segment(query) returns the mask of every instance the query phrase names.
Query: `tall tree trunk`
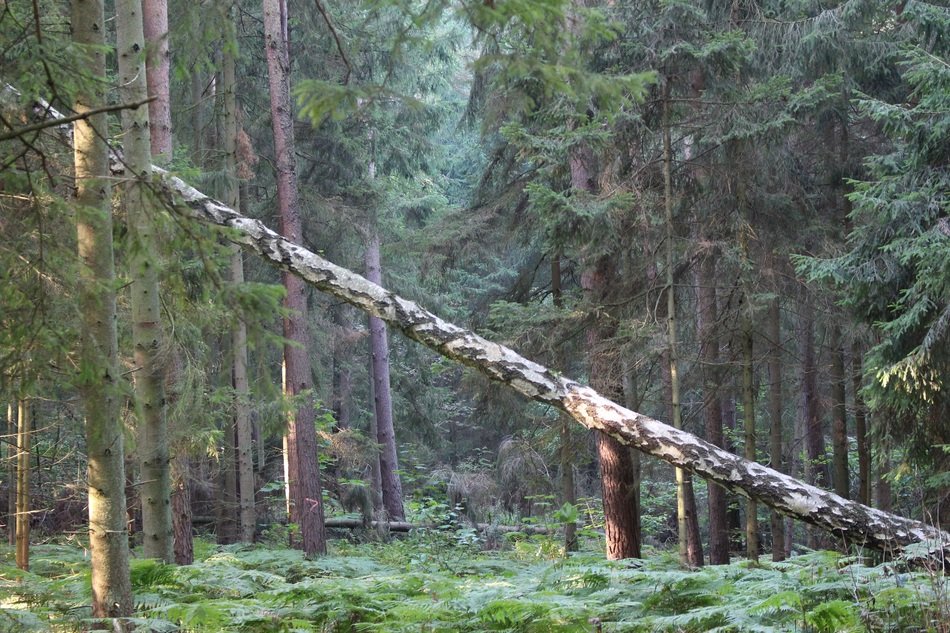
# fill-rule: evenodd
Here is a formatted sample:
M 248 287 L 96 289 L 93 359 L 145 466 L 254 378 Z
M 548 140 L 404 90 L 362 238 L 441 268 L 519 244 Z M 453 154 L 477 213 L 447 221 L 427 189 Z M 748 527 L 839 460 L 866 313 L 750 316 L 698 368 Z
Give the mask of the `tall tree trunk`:
M 719 339 L 717 332 L 718 309 L 715 270 L 716 253 L 711 250 L 702 257 L 698 273 L 698 325 L 704 396 L 703 411 L 705 426 L 706 440 L 724 449 L 722 406 L 720 394 Z M 728 500 L 725 489 L 711 482 L 708 487 L 709 547 L 709 562 L 714 565 L 730 563 L 729 530 L 727 519 Z
M 184 456 L 172 460 L 172 482 L 173 487 L 171 497 L 174 537 L 174 552 L 175 562 L 180 565 L 191 565 L 194 561 L 194 550 L 191 503 L 190 476 L 191 464 L 189 459 Z
M 602 433 L 596 433 L 596 443 L 600 472 L 605 523 L 606 545 L 606 557 L 611 560 L 641 557 L 638 508 L 634 502 L 636 498 L 636 479 L 628 448 L 615 438 Z M 590 383 L 596 389 L 616 400 L 622 400 L 621 373 L 613 356 L 604 350 L 612 334 L 612 328 L 601 323 L 593 323 L 587 330 L 587 349 Z M 613 273 L 613 264 L 605 256 L 595 265 L 588 264 L 580 282 L 591 302 L 598 302 L 603 299 Z
M 174 209 L 187 217 L 230 229 L 225 235 L 234 242 L 244 244 L 284 270 L 292 271 L 311 285 L 380 318 L 409 337 L 449 358 L 476 368 L 493 381 L 503 383 L 524 396 L 565 411 L 586 428 L 602 432 L 622 443 L 660 458 L 677 467 L 686 468 L 731 490 L 752 497 L 797 519 L 834 533 L 837 537 L 869 547 L 898 551 L 910 544 L 927 543 L 927 553 L 919 552 L 922 557 L 939 555 L 950 548 L 950 535 L 925 523 L 874 510 L 722 450 L 693 435 L 617 405 L 594 391 L 523 357 L 512 350 L 445 321 L 421 307 L 285 239 L 256 220 L 248 219 L 164 172 L 161 186 L 170 199 L 176 195 L 182 202 Z
M 17 450 L 16 509 L 16 547 L 15 558 L 18 569 L 29 571 L 30 515 L 30 458 L 32 427 L 31 404 L 28 399 L 22 398 L 18 402 L 18 427 L 16 439 Z
M 678 350 L 676 329 L 677 324 L 673 264 L 674 240 L 672 177 L 672 156 L 670 110 L 670 81 L 667 77 L 664 86 L 663 113 L 663 156 L 664 202 L 666 222 L 666 281 L 669 370 L 673 428 L 682 429 L 680 394 L 680 381 L 678 371 Z M 692 566 L 702 566 L 704 561 L 698 536 L 698 521 L 691 479 L 684 469 L 676 467 L 675 474 L 677 489 L 677 518 L 679 550 L 681 563 Z
M 629 452 L 617 439 L 597 432 L 596 443 L 599 463 L 605 521 L 606 553 L 608 559 L 615 560 L 640 557 L 639 526 L 638 508 L 633 505 L 635 479 Z M 598 320 L 587 327 L 587 351 L 590 383 L 618 399 L 622 397 L 619 371 L 604 349 L 614 329 Z M 614 276 L 614 264 L 606 256 L 594 261 L 586 261 L 581 284 L 590 304 L 602 303 L 609 289 L 609 279 Z M 570 159 L 571 184 L 575 192 L 591 193 L 594 188 L 594 179 L 590 171 L 594 159 L 588 147 L 574 149 Z
M 815 341 L 814 309 L 810 297 L 806 296 L 801 304 L 801 329 L 802 409 L 805 437 L 805 461 L 804 466 L 805 478 L 810 484 L 824 488 L 827 484 L 826 467 L 824 463 L 825 451 L 824 431 L 818 406 L 817 367 Z M 808 544 L 814 549 L 820 546 L 818 533 L 809 529 Z
M 568 416 L 561 414 L 559 418 L 560 424 L 560 441 L 559 454 L 560 462 L 562 503 L 576 506 L 577 502 L 571 435 L 570 421 Z M 554 252 L 551 258 L 551 278 L 553 303 L 558 308 L 562 307 L 561 264 L 561 252 Z M 564 526 L 564 547 L 565 553 L 578 550 L 577 525 L 575 521 L 567 521 Z M 556 364 L 559 369 L 563 369 L 564 360 L 562 352 L 558 351 L 555 355 L 557 360 Z M 637 520 L 639 524 L 639 486 L 635 495 Z M 641 541 L 638 535 L 636 541 Z M 639 525 L 637 530 L 639 535 Z
M 780 301 L 777 297 L 770 300 L 768 314 L 769 341 L 768 360 L 769 379 L 770 457 L 771 467 L 780 472 L 786 472 L 783 463 L 783 425 L 782 421 L 783 407 L 783 383 L 781 325 Z M 785 534 L 783 517 L 773 510 L 771 516 L 772 560 L 776 562 L 785 560 Z
M 253 438 L 249 408 L 248 353 L 247 326 L 240 314 L 232 326 L 231 335 L 232 367 L 232 381 L 234 392 L 234 406 L 235 450 L 237 458 L 240 540 L 246 543 L 253 543 L 256 527 L 255 497 L 256 487 L 253 460 Z M 223 101 L 221 142 L 224 158 L 225 179 L 223 201 L 232 208 L 240 209 L 241 200 L 239 185 L 237 147 L 238 125 L 236 67 L 237 45 L 236 33 L 233 27 L 233 9 L 228 9 L 228 32 L 230 40 L 223 50 L 220 94 Z M 235 247 L 230 261 L 230 283 L 237 287 L 244 285 L 244 268 L 242 251 Z
M 836 325 L 831 327 L 830 344 L 831 365 L 830 372 L 832 415 L 833 477 L 834 491 L 843 498 L 850 498 L 850 479 L 848 463 L 848 445 L 846 407 L 845 369 L 844 350 L 841 338 L 840 327 Z
M 755 395 L 753 359 L 753 335 L 751 317 L 746 314 L 742 335 L 743 340 L 742 352 L 743 407 L 744 429 L 744 454 L 746 459 L 750 461 L 756 461 L 756 432 Z M 746 551 L 748 560 L 758 562 L 759 547 L 757 511 L 757 502 L 751 498 L 747 501 L 746 512 Z
M 150 147 L 152 159 L 157 165 L 164 167 L 171 162 L 173 155 L 173 146 L 170 95 L 170 61 L 167 0 L 143 0 L 143 28 L 148 54 L 146 58 L 146 74 L 148 94 L 154 99 L 148 105 L 150 136 Z M 173 539 L 173 557 L 176 564 L 192 564 L 193 558 L 192 531 L 189 482 L 183 478 L 189 469 L 186 455 L 176 454 L 170 457 L 170 505 Z
M 16 442 L 16 408 L 12 397 L 7 406 L 7 466 L 7 481 L 8 485 L 7 510 L 7 535 L 8 543 L 12 548 L 16 543 L 16 462 L 17 447 Z
M 120 414 L 121 391 L 118 356 L 112 214 L 111 175 L 109 171 L 108 122 L 105 114 L 98 114 L 75 122 L 73 131 L 78 262 L 79 266 L 79 302 L 82 321 L 79 361 L 78 384 L 84 410 L 87 459 L 88 515 L 93 617 L 128 617 L 132 610 L 125 486 L 124 428 Z M 83 67 L 88 69 L 91 81 L 82 82 L 90 89 L 78 92 L 73 108 L 78 113 L 105 106 L 104 90 L 106 77 L 104 11 L 102 0 L 73 0 L 71 4 L 71 22 L 74 43 L 88 47 Z
M 123 156 L 130 178 L 123 186 L 122 200 L 126 211 L 132 243 L 130 261 L 132 280 L 131 296 L 136 408 L 139 417 L 138 450 L 141 460 L 141 486 L 144 556 L 168 562 L 174 561 L 170 497 L 170 467 L 164 383 L 164 350 L 159 301 L 157 242 L 148 209 L 153 204 L 148 194 L 147 185 L 151 171 L 151 146 L 148 109 L 122 110 L 122 124 L 124 137 Z M 120 98 L 126 102 L 142 101 L 147 97 L 146 70 L 142 52 L 145 48 L 141 0 L 116 0 L 116 25 Z
M 224 421 L 224 426 L 220 448 L 219 467 L 216 484 L 215 512 L 216 516 L 215 525 L 216 540 L 218 544 L 232 544 L 237 542 L 239 537 L 239 516 L 235 512 L 238 506 L 236 475 L 237 471 L 235 441 L 235 431 L 232 419 Z
M 858 341 L 854 341 L 852 345 L 852 382 L 854 405 L 855 430 L 858 456 L 859 475 L 857 501 L 865 505 L 871 505 L 871 456 L 867 425 L 867 414 L 861 393 L 863 386 L 863 372 L 862 363 L 863 349 Z
M 382 320 L 376 317 L 370 316 L 369 321 L 373 391 L 377 434 L 376 439 L 380 449 L 379 459 L 380 465 L 381 489 L 385 509 L 389 520 L 404 520 L 405 516 L 403 506 L 401 482 L 398 473 L 398 462 L 393 419 L 389 364 L 389 350 L 386 326 Z M 371 227 L 365 255 L 366 278 L 372 282 L 381 285 L 380 239 L 374 221 Z
M 885 446 L 880 449 L 877 469 L 876 500 L 876 505 L 879 510 L 886 512 L 891 512 L 892 508 L 892 491 L 890 481 L 887 476 L 889 475 L 891 468 L 891 464 L 888 447 Z
M 286 294 L 284 305 L 288 312 L 283 324 L 284 336 L 288 341 L 284 348 L 284 393 L 287 398 L 296 398 L 295 405 L 289 413 L 286 436 L 289 482 L 292 501 L 291 520 L 299 525 L 303 549 L 307 555 L 321 554 L 326 552 L 326 540 L 314 410 L 312 403 L 312 382 L 309 352 L 310 342 L 305 284 L 295 275 L 285 271 L 283 278 Z M 294 154 L 293 110 L 290 96 L 290 63 L 286 30 L 282 27 L 286 22 L 287 8 L 285 0 L 263 0 L 265 45 L 269 76 L 271 111 L 277 173 L 277 193 L 282 235 L 295 244 L 302 243 L 302 231 L 296 179 L 296 162 Z

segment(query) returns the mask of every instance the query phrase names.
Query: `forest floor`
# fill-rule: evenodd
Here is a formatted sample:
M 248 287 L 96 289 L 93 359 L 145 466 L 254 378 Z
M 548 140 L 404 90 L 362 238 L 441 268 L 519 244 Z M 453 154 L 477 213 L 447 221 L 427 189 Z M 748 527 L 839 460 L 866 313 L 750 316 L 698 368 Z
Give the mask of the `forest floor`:
M 385 544 L 332 540 L 330 556 L 306 561 L 300 552 L 272 545 L 222 546 L 196 540 L 196 563 L 178 568 L 142 558 L 132 562 L 136 631 L 383 631 L 388 632 L 521 631 L 530 632 L 569 631 L 602 633 L 620 631 L 799 631 L 803 632 L 878 631 L 947 633 L 950 629 L 947 576 L 923 571 L 909 572 L 896 563 L 866 566 L 835 552 L 812 552 L 781 563 L 764 562 L 755 567 L 746 561 L 695 570 L 682 569 L 671 552 L 651 551 L 646 559 L 607 563 L 600 552 L 586 551 L 563 558 L 553 537 L 507 536 L 501 549 L 485 551 L 472 531 L 414 533 Z M 11 548 L 0 549 L 0 632 L 39 631 L 80 631 L 89 629 L 89 578 L 87 553 L 79 543 L 58 541 L 33 546 L 30 573 L 15 569 Z

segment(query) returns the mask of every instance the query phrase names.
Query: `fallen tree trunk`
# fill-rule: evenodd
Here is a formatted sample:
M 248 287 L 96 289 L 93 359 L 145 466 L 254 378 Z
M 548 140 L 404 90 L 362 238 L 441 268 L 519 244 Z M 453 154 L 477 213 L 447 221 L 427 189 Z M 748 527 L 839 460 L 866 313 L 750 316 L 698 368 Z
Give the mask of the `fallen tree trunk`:
M 285 239 L 256 220 L 245 217 L 172 176 L 156 169 L 159 187 L 167 194 L 169 206 L 187 217 L 227 229 L 226 238 L 255 251 L 284 270 L 291 271 L 315 287 L 387 322 L 390 326 L 447 357 L 477 369 L 491 379 L 506 384 L 527 397 L 563 410 L 585 427 L 605 433 L 623 443 L 708 479 L 731 491 L 759 501 L 781 513 L 828 531 L 849 543 L 896 553 L 910 545 L 923 544 L 930 555 L 943 558 L 950 549 L 950 534 L 926 524 L 864 506 L 728 452 L 693 435 L 627 409 L 607 399 L 591 389 L 554 372 L 472 332 L 445 321 L 415 304 Z

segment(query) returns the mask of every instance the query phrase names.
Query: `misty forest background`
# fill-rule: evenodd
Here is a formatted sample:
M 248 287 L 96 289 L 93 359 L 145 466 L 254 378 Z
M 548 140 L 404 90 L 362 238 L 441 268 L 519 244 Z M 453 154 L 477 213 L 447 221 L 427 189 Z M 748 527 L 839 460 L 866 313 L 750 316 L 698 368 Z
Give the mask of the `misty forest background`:
M 898 568 L 889 555 L 860 549 L 579 426 L 556 408 L 532 402 L 392 331 L 380 321 L 229 245 L 221 233 L 183 218 L 149 175 L 152 163 L 328 259 L 638 411 L 848 499 L 948 530 L 950 518 L 950 10 L 938 0 L 770 0 L 621 2 L 378 0 L 151 1 L 35 0 L 0 5 L 0 399 L 7 415 L 1 428 L 0 519 L 10 538 L 0 555 L 0 632 L 120 617 L 153 630 L 760 630 L 949 630 L 947 585 L 938 568 L 910 574 L 886 607 L 865 600 L 884 591 Z M 459 585 L 466 576 L 508 579 L 496 596 Z M 423 597 L 419 613 L 393 609 Z

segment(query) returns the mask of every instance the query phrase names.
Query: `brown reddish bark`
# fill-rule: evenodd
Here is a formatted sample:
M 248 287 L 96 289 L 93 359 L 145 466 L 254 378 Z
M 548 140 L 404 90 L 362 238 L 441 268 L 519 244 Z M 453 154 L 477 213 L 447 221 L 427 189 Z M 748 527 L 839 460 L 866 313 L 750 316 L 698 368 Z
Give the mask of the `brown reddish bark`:
M 16 444 L 15 440 L 16 424 L 16 409 L 12 398 L 7 407 L 7 478 L 8 486 L 7 509 L 7 537 L 8 543 L 12 548 L 16 543 L 16 487 L 14 483 L 16 479 Z
M 143 20 L 143 28 L 148 54 L 146 60 L 147 71 L 146 77 L 148 95 L 154 98 L 148 106 L 151 135 L 151 153 L 156 164 L 161 166 L 167 164 L 171 159 L 173 150 L 169 82 L 170 56 L 169 50 L 167 0 L 142 0 Z
M 607 559 L 614 560 L 641 557 L 637 495 L 635 474 L 628 448 L 614 438 L 601 433 L 596 433 L 596 443 L 600 472 L 605 523 Z M 616 357 L 605 350 L 614 328 L 600 321 L 588 326 L 587 337 L 587 348 L 590 382 L 593 387 L 616 401 L 622 400 L 621 373 Z M 613 276 L 614 266 L 608 258 L 604 257 L 594 266 L 589 266 L 582 276 L 581 283 L 590 300 L 596 303 L 602 300 Z
M 19 400 L 18 426 L 16 439 L 17 451 L 16 510 L 15 560 L 18 569 L 29 571 L 30 517 L 30 463 L 29 459 L 31 450 L 32 422 L 30 403 L 28 399 L 23 398 Z
M 296 399 L 288 414 L 286 441 L 291 507 L 291 520 L 299 526 L 303 550 L 309 555 L 326 553 L 326 541 L 313 402 L 311 371 L 309 356 L 310 340 L 307 324 L 306 286 L 298 276 L 286 271 L 282 279 L 287 293 L 283 304 L 288 312 L 283 321 L 283 333 L 288 342 L 284 348 L 284 395 Z M 303 240 L 296 177 L 296 162 L 294 153 L 293 111 L 290 96 L 290 65 L 286 32 L 282 25 L 286 22 L 287 8 L 285 0 L 263 0 L 265 44 L 269 75 L 270 99 L 277 175 L 277 195 L 282 236 L 298 245 Z
M 724 448 L 722 409 L 722 401 L 720 396 L 719 341 L 717 330 L 717 296 L 715 272 L 715 251 L 709 251 L 701 260 L 698 275 L 698 326 L 700 342 L 700 361 L 702 370 L 704 399 L 703 406 L 706 440 L 715 445 Z M 727 517 L 728 500 L 725 489 L 711 482 L 708 487 L 709 547 L 710 564 L 717 565 L 730 563 L 729 532 Z

